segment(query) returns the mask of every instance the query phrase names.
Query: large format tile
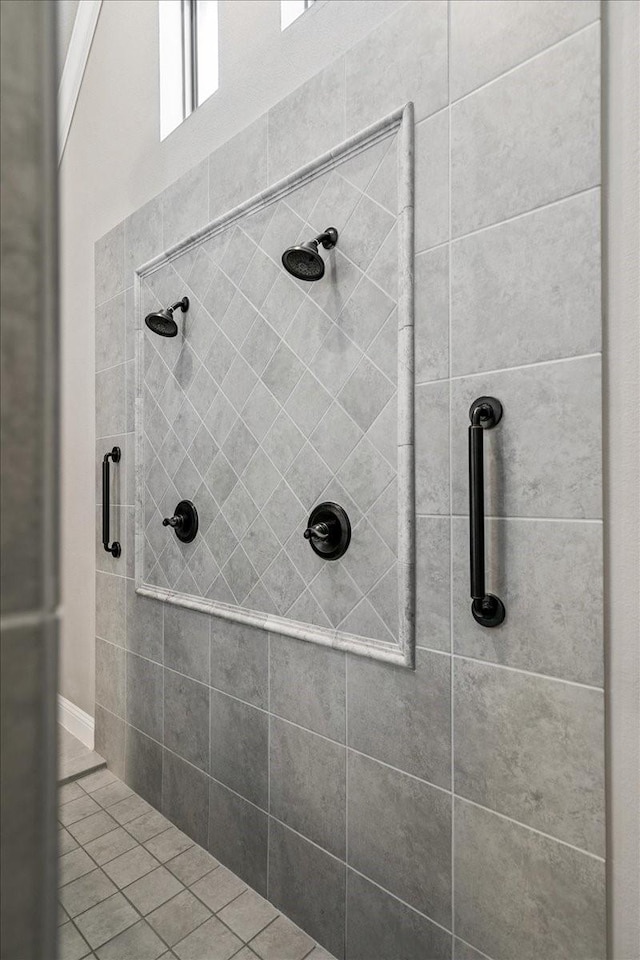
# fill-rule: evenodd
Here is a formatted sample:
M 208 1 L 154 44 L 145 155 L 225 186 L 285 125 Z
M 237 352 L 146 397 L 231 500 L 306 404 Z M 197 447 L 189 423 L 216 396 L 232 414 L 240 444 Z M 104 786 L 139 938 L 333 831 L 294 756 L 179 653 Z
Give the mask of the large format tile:
M 165 749 L 163 764 L 163 814 L 189 837 L 202 846 L 206 846 L 208 833 L 208 779 L 204 773 Z M 176 854 L 183 851 L 176 849 Z
M 601 860 L 577 851 L 462 800 L 456 800 L 455 823 L 455 874 L 456 878 L 455 921 L 457 934 L 491 957 L 517 957 L 521 960 L 538 960 L 542 957 L 564 960 L 586 957 L 603 960 L 606 955 L 605 934 L 605 868 Z
M 454 666 L 454 737 L 456 793 L 600 856 L 604 854 L 604 704 L 602 692 L 476 662 L 456 659 Z
M 417 516 L 416 521 L 416 592 L 415 633 L 416 645 L 439 650 L 449 651 L 451 646 L 450 611 L 450 521 L 448 517 L 427 517 Z
M 211 689 L 211 753 L 210 772 L 212 776 L 257 805 L 266 810 L 268 805 L 268 729 L 269 719 L 267 713 L 217 691 Z
M 449 208 L 450 204 L 449 183 L 449 110 L 443 110 L 436 115 L 417 124 L 415 132 L 414 176 L 415 188 L 415 253 L 420 253 L 446 241 L 449 237 Z
M 471 946 L 458 938 L 454 938 L 454 955 L 453 960 L 486 960 L 486 955 L 481 953 Z
M 600 191 L 594 190 L 455 242 L 452 246 L 451 273 L 451 368 L 454 376 L 542 361 L 593 353 L 601 348 L 600 244 Z
M 265 631 L 242 624 L 215 618 L 211 620 L 211 649 L 210 682 L 213 687 L 260 707 L 266 708 L 268 697 L 268 636 Z
M 129 786 L 154 807 L 160 808 L 162 804 L 162 774 L 163 752 L 161 744 L 128 724 L 126 731 L 125 760 L 125 778 Z
M 351 135 L 411 100 L 415 102 L 416 119 L 420 120 L 447 104 L 447 4 L 441 0 L 428 0 L 418 4 L 407 4 L 351 49 L 346 56 L 347 133 Z
M 127 288 L 132 285 L 134 271 L 163 251 L 162 223 L 162 197 L 158 196 L 139 208 L 124 221 L 124 284 Z
M 256 890 L 265 896 L 267 891 L 267 859 L 268 819 L 266 814 L 250 803 L 217 782 L 210 780 L 209 817 L 209 832 L 208 847 L 211 853 L 219 859 Z
M 348 841 L 350 865 L 434 920 L 450 929 L 451 915 L 451 797 L 443 791 L 360 755 L 349 752 L 348 767 Z
M 128 650 L 159 663 L 163 663 L 163 610 L 165 605 L 136 593 L 133 581 L 127 581 L 126 588 L 126 641 Z
M 455 237 L 596 185 L 600 178 L 600 90 L 599 25 L 594 25 L 455 105 L 452 109 L 451 123 L 452 227 Z
M 415 258 L 415 378 L 417 383 L 446 378 L 449 372 L 449 253 L 447 245 L 419 255 Z
M 163 740 L 163 706 L 164 672 L 162 666 L 131 653 L 126 654 L 126 690 L 127 722 L 158 742 Z
M 319 156 L 341 142 L 345 137 L 344 103 L 345 95 L 344 59 L 339 59 L 288 95 L 270 109 L 268 116 L 269 153 L 268 180 L 272 183 Z
M 95 712 L 95 749 L 106 761 L 111 771 L 118 776 L 125 777 L 125 720 L 116 716 L 96 703 Z
M 205 683 L 209 683 L 209 643 L 210 619 L 207 615 L 168 604 L 164 604 L 164 664 L 169 668 Z
M 95 366 L 96 372 L 125 361 L 125 295 L 121 293 L 96 308 L 95 319 Z
M 125 717 L 125 651 L 120 647 L 96 637 L 95 644 L 96 682 L 95 693 L 97 702 L 117 716 Z
M 420 650 L 415 671 L 359 657 L 350 657 L 348 665 L 348 745 L 359 751 L 442 787 L 449 788 L 451 779 L 451 668 L 449 656 Z
M 269 852 L 269 898 L 275 905 L 338 958 L 344 957 L 345 911 L 345 865 L 276 821 L 272 821 L 270 827 Z
M 262 116 L 216 150 L 209 158 L 209 214 L 212 221 L 267 187 L 267 116 Z
M 343 857 L 345 853 L 346 761 L 345 748 L 282 720 L 272 717 L 270 743 L 270 813 L 335 855 Z
M 347 874 L 347 908 L 348 918 L 346 948 L 346 960 L 399 960 L 451 960 L 451 935 L 424 917 L 361 876 L 348 869 Z
M 449 514 L 449 385 L 446 381 L 416 386 L 415 394 L 415 432 L 416 512 L 424 514 Z
M 164 670 L 164 743 L 170 750 L 207 772 L 209 767 L 209 689 L 203 685 L 170 670 Z
M 124 222 L 117 225 L 96 242 L 94 251 L 95 289 L 95 301 L 97 305 L 109 300 L 124 290 Z
M 484 437 L 485 487 L 486 514 L 515 517 L 599 518 L 602 514 L 601 496 L 601 393 L 599 356 L 475 376 L 452 381 L 451 413 L 453 513 L 468 513 L 468 410 L 477 396 L 495 396 L 503 404 L 503 419 Z
M 209 215 L 208 210 L 208 195 L 209 191 L 208 172 L 208 161 L 204 160 L 179 178 L 162 193 L 163 232 L 163 246 L 165 250 L 192 234 L 207 223 Z
M 486 531 L 489 562 L 487 568 L 489 589 L 502 599 L 506 608 L 506 619 L 498 629 L 489 630 L 477 624 L 471 614 L 467 585 L 469 569 L 469 543 L 468 520 L 456 517 L 453 521 L 453 632 L 455 652 L 473 657 L 596 686 L 603 684 L 602 523 L 537 520 L 486 520 Z
M 344 742 L 345 734 L 345 656 L 342 652 L 303 641 L 272 634 L 270 640 L 270 710 L 274 713 L 332 739 Z
M 125 596 L 126 582 L 123 577 L 96 572 L 96 636 L 122 647 L 125 643 L 126 624 L 125 609 Z
M 95 378 L 95 423 L 96 437 L 112 437 L 124 433 L 126 428 L 126 363 L 121 363 L 96 373 Z
M 451 99 L 455 100 L 573 33 L 598 18 L 600 14 L 598 0 L 572 0 L 568 2 L 553 0 L 521 0 L 517 3 L 500 3 L 498 12 L 494 0 L 477 0 L 471 4 L 466 0 L 453 0 L 451 6 L 450 44 L 451 68 Z

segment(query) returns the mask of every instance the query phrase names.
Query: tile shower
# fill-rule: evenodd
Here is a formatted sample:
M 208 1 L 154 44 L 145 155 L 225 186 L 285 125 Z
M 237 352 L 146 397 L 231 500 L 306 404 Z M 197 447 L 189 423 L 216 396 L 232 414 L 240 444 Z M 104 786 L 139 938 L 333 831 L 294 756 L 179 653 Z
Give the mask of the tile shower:
M 552 5 L 546 22 L 493 37 L 482 4 L 432 2 L 406 5 L 368 37 L 96 243 L 96 748 L 128 785 L 339 958 L 604 958 L 604 785 L 600 439 L 599 6 L 583 1 Z M 504 420 L 485 437 L 488 587 L 506 603 L 506 621 L 492 631 L 473 622 L 469 602 L 467 432 L 471 402 L 486 394 L 501 399 Z M 397 262 L 398 133 L 393 128 L 352 159 L 339 148 L 412 102 L 414 111 L 415 259 L 401 275 Z M 396 486 L 398 439 L 396 282 L 414 296 L 415 471 Z M 396 588 L 401 487 L 415 513 L 406 561 L 415 561 L 415 669 L 400 652 Z M 340 501 L 350 515 L 354 538 L 345 557 L 331 564 L 317 559 L 301 536 L 311 508 L 321 499 Z M 302 288 L 279 265 L 284 248 L 327 227 L 335 218 L 340 237 L 323 280 Z M 100 538 L 102 457 L 116 444 L 123 455 L 111 469 L 111 534 L 123 546 L 119 559 L 104 552 Z M 187 295 L 191 303 L 174 341 L 143 333 L 143 315 Z M 186 496 L 200 509 L 200 533 L 184 552 L 162 522 Z M 285 179 L 289 190 L 258 209 L 248 203 Z M 297 171 L 328 155 L 332 162 L 300 186 Z M 344 467 L 360 446 L 369 452 L 371 466 Z M 243 203 L 241 218 L 225 219 Z

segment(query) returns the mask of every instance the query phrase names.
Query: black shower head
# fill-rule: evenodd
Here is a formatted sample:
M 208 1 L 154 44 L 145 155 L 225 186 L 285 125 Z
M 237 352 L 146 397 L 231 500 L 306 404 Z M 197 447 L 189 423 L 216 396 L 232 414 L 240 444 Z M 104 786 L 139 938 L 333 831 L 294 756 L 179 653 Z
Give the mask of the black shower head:
M 178 326 L 176 322 L 173 318 L 173 313 L 179 306 L 183 313 L 187 311 L 189 307 L 189 300 L 186 296 L 170 307 L 148 314 L 145 318 L 145 323 L 152 332 L 164 337 L 175 337 L 178 332 Z
M 332 249 L 337 244 L 338 234 L 336 228 L 330 227 L 312 240 L 305 243 L 288 248 L 282 255 L 282 263 L 286 270 L 293 276 L 298 279 L 311 282 L 321 279 L 324 275 L 325 269 L 324 262 L 318 251 L 319 242 L 327 250 Z

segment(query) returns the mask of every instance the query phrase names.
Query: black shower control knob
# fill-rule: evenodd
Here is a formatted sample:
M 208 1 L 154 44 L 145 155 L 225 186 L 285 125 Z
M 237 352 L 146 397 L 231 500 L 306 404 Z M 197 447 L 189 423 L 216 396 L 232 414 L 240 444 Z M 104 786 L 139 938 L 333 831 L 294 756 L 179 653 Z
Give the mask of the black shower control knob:
M 162 526 L 171 526 L 180 541 L 186 543 L 192 542 L 197 533 L 199 524 L 197 511 L 195 506 L 190 500 L 184 500 L 179 502 L 175 509 L 174 516 L 168 518 L 164 518 L 162 522 Z
M 309 542 L 311 547 L 316 554 L 326 560 L 335 560 L 343 556 L 349 546 L 351 535 L 350 521 L 344 509 L 337 504 L 330 502 L 324 502 L 314 508 L 309 518 L 308 523 L 303 535 Z
M 310 539 L 322 541 L 326 541 L 330 539 L 331 535 L 331 525 L 326 522 L 319 522 L 307 528 L 304 532 L 305 539 Z

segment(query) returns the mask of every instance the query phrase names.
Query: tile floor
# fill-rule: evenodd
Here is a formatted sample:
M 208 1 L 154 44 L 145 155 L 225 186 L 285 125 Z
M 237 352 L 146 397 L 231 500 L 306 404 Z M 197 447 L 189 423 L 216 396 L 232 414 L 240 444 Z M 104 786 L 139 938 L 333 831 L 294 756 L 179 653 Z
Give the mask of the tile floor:
M 58 784 L 64 784 L 79 777 L 106 766 L 104 758 L 88 748 L 78 739 L 58 723 Z
M 178 829 L 105 768 L 59 788 L 60 915 L 59 920 L 59 960 L 79 960 L 96 957 L 100 960 L 267 960 L 332 960 L 330 955 L 276 909 Z

